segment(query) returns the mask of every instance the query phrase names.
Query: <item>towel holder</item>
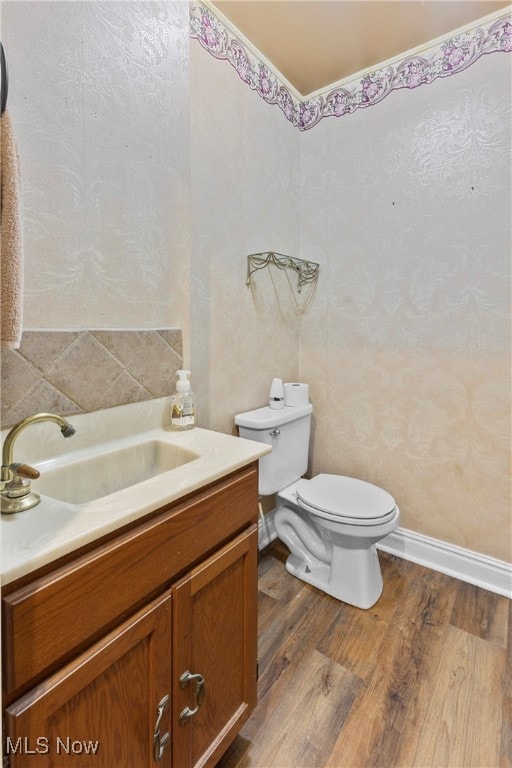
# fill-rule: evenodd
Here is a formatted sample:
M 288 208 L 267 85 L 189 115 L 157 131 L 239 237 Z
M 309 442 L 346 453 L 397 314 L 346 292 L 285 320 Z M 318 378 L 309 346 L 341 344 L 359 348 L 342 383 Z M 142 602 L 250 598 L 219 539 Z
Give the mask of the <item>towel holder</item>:
M 0 59 L 1 81 L 1 113 L 2 115 L 5 111 L 7 103 L 8 89 L 8 72 L 7 65 L 4 48 L 2 43 L 0 41 Z
M 274 252 L 265 252 L 247 256 L 247 272 L 246 285 L 250 285 L 253 273 L 268 266 L 272 265 L 282 270 L 289 269 L 297 273 L 298 279 L 298 284 L 297 289 L 300 294 L 302 286 L 308 283 L 316 282 L 319 270 L 319 264 L 312 262 Z

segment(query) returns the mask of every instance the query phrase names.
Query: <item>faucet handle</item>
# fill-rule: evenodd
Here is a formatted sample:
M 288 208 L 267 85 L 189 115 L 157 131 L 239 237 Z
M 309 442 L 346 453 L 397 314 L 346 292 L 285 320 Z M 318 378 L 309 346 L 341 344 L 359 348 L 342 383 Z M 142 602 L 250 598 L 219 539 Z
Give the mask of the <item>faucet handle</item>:
M 39 478 L 40 474 L 38 470 L 26 464 L 19 463 L 14 462 L 8 465 L 7 467 L 13 475 L 9 481 L 5 482 L 0 494 L 0 510 L 2 514 L 10 514 L 28 509 L 38 504 L 40 500 L 40 495 L 31 491 L 30 480 Z
M 36 469 L 27 464 L 15 462 L 9 465 L 9 467 L 13 473 L 19 476 L 32 480 L 34 480 L 40 477 L 40 472 Z

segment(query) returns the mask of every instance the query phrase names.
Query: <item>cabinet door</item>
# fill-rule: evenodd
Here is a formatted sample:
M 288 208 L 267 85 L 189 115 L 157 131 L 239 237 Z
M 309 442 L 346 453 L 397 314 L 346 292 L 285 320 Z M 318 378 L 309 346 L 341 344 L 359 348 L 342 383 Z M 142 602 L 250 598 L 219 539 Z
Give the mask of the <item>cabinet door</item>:
M 168 593 L 147 606 L 72 662 L 19 699 L 7 709 L 5 721 L 7 736 L 3 746 L 13 768 L 25 768 L 33 764 L 58 767 L 141 768 L 154 765 L 154 749 L 158 749 L 158 740 L 154 746 L 154 735 L 159 703 L 170 694 L 171 676 L 171 599 Z M 159 726 L 160 744 L 168 742 L 161 755 L 160 766 L 171 766 L 170 740 L 163 737 L 171 728 L 170 698 L 163 703 Z
M 185 768 L 214 765 L 234 738 L 256 704 L 257 602 L 257 526 L 247 531 L 195 569 L 173 588 L 173 623 L 174 645 L 173 672 L 173 768 Z

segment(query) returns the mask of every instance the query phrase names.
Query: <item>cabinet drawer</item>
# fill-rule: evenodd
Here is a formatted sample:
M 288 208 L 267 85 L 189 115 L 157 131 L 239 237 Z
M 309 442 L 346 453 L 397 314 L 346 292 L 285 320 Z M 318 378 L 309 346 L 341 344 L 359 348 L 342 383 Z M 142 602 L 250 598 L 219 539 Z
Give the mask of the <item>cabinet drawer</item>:
M 170 581 L 214 548 L 257 518 L 258 489 L 257 468 L 253 466 L 243 470 L 182 503 L 178 502 L 166 511 L 94 550 L 14 591 L 3 598 L 4 683 L 7 699 L 11 700 L 92 642 L 142 604 L 147 597 L 155 595 L 169 585 Z

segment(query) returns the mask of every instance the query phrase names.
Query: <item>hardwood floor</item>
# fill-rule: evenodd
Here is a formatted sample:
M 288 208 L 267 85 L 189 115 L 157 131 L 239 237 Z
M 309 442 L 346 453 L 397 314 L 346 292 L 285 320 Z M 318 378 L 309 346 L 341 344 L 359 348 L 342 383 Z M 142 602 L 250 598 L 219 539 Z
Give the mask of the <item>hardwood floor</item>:
M 257 708 L 216 768 L 512 768 L 512 602 L 502 597 L 393 556 L 380 553 L 385 591 L 375 606 L 366 612 L 341 603 L 286 573 L 284 566 L 288 551 L 276 541 L 259 556 L 259 702 Z

